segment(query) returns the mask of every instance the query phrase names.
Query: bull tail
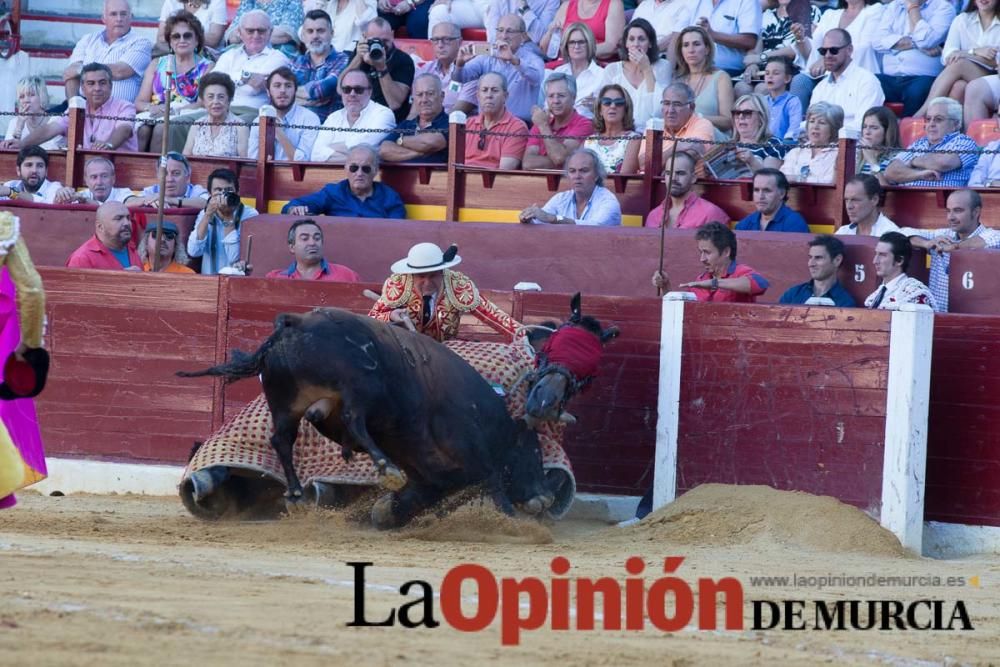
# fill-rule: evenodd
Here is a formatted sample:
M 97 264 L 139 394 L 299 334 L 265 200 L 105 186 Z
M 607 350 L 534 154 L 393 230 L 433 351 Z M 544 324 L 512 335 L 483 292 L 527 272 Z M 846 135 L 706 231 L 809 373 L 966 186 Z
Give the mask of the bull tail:
M 222 377 L 227 384 L 246 378 L 256 376 L 262 373 L 267 354 L 285 329 L 296 327 L 301 321 L 301 316 L 294 314 L 280 314 L 275 321 L 275 331 L 254 353 L 250 354 L 235 349 L 231 351 L 230 359 L 227 363 L 196 371 L 177 371 L 175 375 L 187 378 L 209 376 Z

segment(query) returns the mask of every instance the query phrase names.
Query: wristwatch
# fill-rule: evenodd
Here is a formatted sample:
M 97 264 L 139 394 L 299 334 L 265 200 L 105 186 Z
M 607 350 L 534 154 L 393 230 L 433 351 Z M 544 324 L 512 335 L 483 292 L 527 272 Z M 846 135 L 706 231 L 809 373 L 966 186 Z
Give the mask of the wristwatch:
M 716 292 L 719 288 L 719 282 L 717 277 L 713 276 L 711 280 L 711 284 L 710 291 L 712 292 Z
M 381 71 L 377 71 L 377 74 L 380 78 L 389 75 L 389 71 L 387 67 L 386 69 L 385 69 Z

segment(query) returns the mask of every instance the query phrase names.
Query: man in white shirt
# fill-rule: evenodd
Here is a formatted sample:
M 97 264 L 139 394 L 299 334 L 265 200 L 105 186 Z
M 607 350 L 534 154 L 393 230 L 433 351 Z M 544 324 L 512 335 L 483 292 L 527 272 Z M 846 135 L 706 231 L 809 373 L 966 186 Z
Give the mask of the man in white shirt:
M 755 46 L 762 29 L 762 10 L 759 0 L 697 0 L 694 9 L 695 24 L 705 29 L 715 42 L 716 46 L 715 65 L 735 77 L 741 75 L 744 69 L 744 58 Z
M 76 45 L 69 59 L 70 63 L 63 73 L 67 99 L 79 94 L 81 70 L 83 66 L 93 62 L 108 65 L 112 72 L 112 86 L 111 97 L 133 103 L 139 92 L 143 75 L 150 61 L 152 48 L 150 41 L 132 30 L 132 12 L 127 0 L 105 0 L 102 17 L 105 29 L 84 36 Z
M 635 10 L 632 16 L 633 20 L 641 18 L 647 20 L 656 31 L 658 48 L 661 53 L 671 53 L 672 44 L 678 33 L 686 27 L 693 24 L 697 17 L 694 13 L 696 3 L 692 0 L 643 0 Z
M 842 226 L 836 231 L 836 235 L 880 236 L 890 231 L 898 231 L 898 226 L 881 212 L 880 204 L 883 196 L 883 191 L 880 183 L 876 177 L 869 174 L 860 174 L 851 178 L 845 185 L 844 198 L 845 207 L 850 223 Z
M 341 77 L 341 90 L 344 108 L 333 113 L 328 116 L 314 143 L 310 160 L 316 162 L 344 162 L 351 147 L 361 144 L 368 144 L 377 150 L 378 146 L 395 126 L 395 116 L 390 109 L 371 100 L 372 90 L 371 80 L 364 72 L 355 69 L 345 72 Z M 361 132 L 339 131 L 348 129 L 383 130 L 382 132 Z
M 191 167 L 185 156 L 176 152 L 169 152 L 166 156 L 166 174 L 164 196 L 164 208 L 192 208 L 205 209 L 208 202 L 209 194 L 205 188 L 199 185 L 191 183 Z M 159 202 L 159 182 L 144 188 L 141 193 L 129 198 L 126 204 L 129 208 L 138 207 L 157 207 Z
M 274 151 L 273 160 L 295 160 L 304 161 L 309 159 L 321 122 L 316 114 L 296 103 L 297 83 L 296 77 L 289 67 L 280 67 L 267 77 L 267 88 L 271 106 L 276 110 Z M 248 158 L 257 159 L 259 152 L 259 118 L 251 126 L 248 145 Z
M 927 286 L 917 279 L 907 275 L 907 270 L 912 257 L 911 241 L 902 233 L 893 231 L 882 235 L 875 247 L 873 266 L 877 276 L 883 280 L 878 289 L 865 299 L 864 307 L 870 309 L 897 310 L 904 304 L 923 304 L 937 310 L 935 298 Z
M 114 187 L 115 179 L 115 171 L 114 164 L 108 159 L 101 156 L 88 159 L 84 167 L 84 178 L 87 188 L 74 194 L 77 202 L 100 205 L 108 201 L 115 201 L 124 203 L 127 199 L 134 196 L 132 189 Z
M 205 45 L 214 48 L 218 47 L 229 22 L 227 10 L 226 0 L 210 0 L 193 13 L 202 25 Z M 157 38 L 157 48 L 164 53 L 170 52 L 164 32 L 165 22 L 170 16 L 178 11 L 185 10 L 185 3 L 180 0 L 164 0 L 159 18 L 159 28 Z
M 535 204 L 523 210 L 519 216 L 521 222 L 527 224 L 569 224 L 595 226 L 621 226 L 621 207 L 617 197 L 602 185 L 608 173 L 598 155 L 592 149 L 577 149 L 566 161 L 565 175 L 572 189 L 554 195 L 542 208 Z
M 827 32 L 819 49 L 827 75 L 821 79 L 812 92 L 811 103 L 824 102 L 840 106 L 844 112 L 844 127 L 859 134 L 864 113 L 872 107 L 881 106 L 885 98 L 881 85 L 875 75 L 852 62 L 853 48 L 850 34 L 845 30 L 837 28 Z
M 0 187 L 0 199 L 16 199 L 23 201 L 51 204 L 56 203 L 71 203 L 76 195 L 72 188 L 63 187 L 61 183 L 47 180 L 48 153 L 38 145 L 22 147 L 16 161 L 19 179 L 8 181 Z

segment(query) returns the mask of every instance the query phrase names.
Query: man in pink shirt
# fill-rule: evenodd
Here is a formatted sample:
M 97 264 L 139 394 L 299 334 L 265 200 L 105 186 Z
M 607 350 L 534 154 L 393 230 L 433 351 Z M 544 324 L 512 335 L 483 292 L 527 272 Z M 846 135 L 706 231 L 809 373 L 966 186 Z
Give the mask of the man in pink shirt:
M 533 124 L 528 141 L 523 162 L 524 169 L 562 169 L 568 156 L 581 146 L 585 138 L 593 133 L 593 122 L 575 110 L 576 88 L 575 78 L 567 74 L 558 72 L 550 75 L 544 85 L 547 111 L 536 106 L 532 108 L 532 120 Z M 558 138 L 548 138 L 542 139 L 542 135 L 554 135 Z
M 81 69 L 81 91 L 86 100 L 83 143 L 83 148 L 93 150 L 122 150 L 126 152 L 137 152 L 138 146 L 133 129 L 136 111 L 132 103 L 111 97 L 112 83 L 112 74 L 109 66 L 99 63 L 89 63 Z M 39 145 L 57 136 L 67 134 L 69 125 L 68 113 L 36 129 L 19 142 L 21 146 Z
M 287 268 L 274 270 L 267 274 L 266 278 L 345 282 L 358 282 L 361 276 L 346 266 L 329 263 L 323 256 L 324 237 L 322 230 L 313 219 L 303 219 L 292 224 L 288 232 L 288 241 L 289 251 L 293 256 L 295 261 Z
M 512 170 L 519 168 L 525 151 L 528 129 L 524 122 L 512 114 L 506 107 L 507 93 L 507 83 L 505 77 L 493 72 L 488 72 L 479 78 L 477 91 L 479 114 L 468 119 L 466 126 L 465 149 L 465 164 L 495 169 Z M 502 133 L 513 136 L 499 136 L 484 132 Z
M 132 241 L 132 227 L 129 210 L 122 202 L 108 201 L 98 208 L 96 214 L 95 235 L 72 253 L 66 264 L 68 268 L 87 268 L 92 269 L 142 271 L 142 262 Z
M 694 156 L 686 151 L 678 151 L 674 160 L 673 180 L 671 176 L 669 161 L 664 168 L 664 182 L 670 185 L 670 206 L 666 220 L 667 228 L 687 229 L 700 227 L 710 222 L 717 222 L 728 226 L 729 217 L 722 209 L 693 192 L 693 187 L 697 180 L 696 171 L 697 162 Z M 659 228 L 664 220 L 664 210 L 667 200 L 652 210 L 645 220 L 645 227 Z

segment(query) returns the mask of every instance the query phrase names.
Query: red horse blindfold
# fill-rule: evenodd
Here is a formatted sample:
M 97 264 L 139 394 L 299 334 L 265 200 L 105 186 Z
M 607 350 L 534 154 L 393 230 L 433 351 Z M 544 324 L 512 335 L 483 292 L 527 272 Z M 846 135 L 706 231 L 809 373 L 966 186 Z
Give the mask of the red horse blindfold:
M 570 371 L 578 382 L 583 381 L 596 375 L 602 354 L 602 346 L 598 336 L 591 332 L 577 326 L 567 326 L 558 330 L 545 342 L 542 351 L 549 363 L 561 366 Z

